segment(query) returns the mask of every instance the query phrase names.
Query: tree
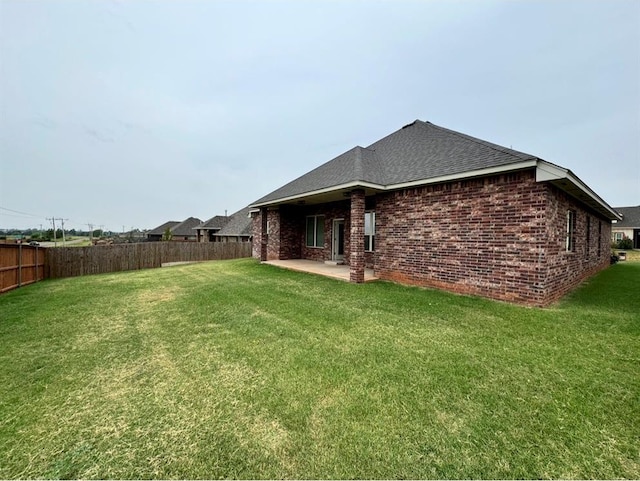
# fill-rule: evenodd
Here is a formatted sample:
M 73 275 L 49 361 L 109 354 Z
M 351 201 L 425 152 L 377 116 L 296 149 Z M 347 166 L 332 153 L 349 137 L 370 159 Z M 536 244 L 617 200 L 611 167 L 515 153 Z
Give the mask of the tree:
M 54 233 L 53 229 L 47 229 L 47 230 L 43 232 L 42 237 L 43 240 L 53 241 L 54 239 Z M 56 231 L 55 236 L 56 240 L 62 240 L 62 230 L 60 229 L 56 229 Z
M 169 241 L 171 240 L 173 235 L 172 234 L 171 230 L 168 226 L 164 232 L 162 239 L 165 241 Z

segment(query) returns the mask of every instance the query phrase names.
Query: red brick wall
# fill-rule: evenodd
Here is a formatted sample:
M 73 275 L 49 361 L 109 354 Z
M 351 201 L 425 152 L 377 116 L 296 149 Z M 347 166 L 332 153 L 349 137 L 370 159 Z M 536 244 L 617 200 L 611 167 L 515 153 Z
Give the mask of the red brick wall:
M 586 278 L 609 265 L 611 225 L 608 220 L 590 211 L 551 184 L 535 183 L 535 171 L 522 172 L 421 187 L 376 195 L 375 199 L 367 198 L 367 209 L 376 207 L 376 249 L 374 253 L 365 253 L 365 266 L 374 267 L 377 277 L 398 282 L 440 288 L 459 293 L 472 294 L 530 305 L 546 305 L 560 298 Z M 301 258 L 322 261 L 330 259 L 333 219 L 345 219 L 345 243 L 344 262 L 349 265 L 351 258 L 351 243 L 350 200 L 315 206 L 285 206 L 267 213 L 270 227 L 268 259 L 288 259 Z M 305 240 L 306 215 L 325 215 L 325 239 L 323 248 L 307 248 Z M 575 252 L 566 252 L 566 209 L 576 210 Z M 259 258 L 260 220 L 254 216 L 253 255 Z
M 546 208 L 546 216 L 548 228 L 547 242 L 545 246 L 546 256 L 546 274 L 547 278 L 545 296 L 547 303 L 557 300 L 571 290 L 588 277 L 610 265 L 610 250 L 611 222 L 595 213 L 582 207 L 576 200 L 549 184 Z M 566 237 L 567 209 L 576 211 L 575 242 L 575 251 L 569 253 L 566 249 Z
M 585 251 L 567 254 L 565 250 L 566 208 L 569 204 L 577 211 L 576 241 L 579 250 L 581 234 L 586 238 L 586 212 L 576 203 L 572 203 L 555 188 L 535 181 L 535 174 L 533 170 L 523 172 L 417 188 L 377 196 L 376 274 L 381 278 L 405 283 L 436 287 L 460 293 L 472 294 L 530 305 L 545 305 L 560 297 L 586 277 L 608 264 L 608 245 L 604 239 L 610 232 L 610 223 L 591 213 L 591 254 L 588 260 Z M 602 222 L 601 256 L 597 257 L 597 236 L 598 222 Z M 557 212 L 549 218 L 545 211 L 554 206 Z
M 252 257 L 260 260 L 261 240 L 261 227 L 260 212 L 251 212 L 252 224 Z
M 275 260 L 279 259 L 280 247 L 280 214 L 278 210 L 272 210 L 270 208 L 267 212 L 267 231 L 268 237 L 267 260 Z
M 280 247 L 279 258 L 283 260 L 288 259 L 301 259 L 302 240 L 304 235 L 305 223 L 304 217 L 300 208 L 293 206 L 285 206 L 280 206 Z
M 351 245 L 350 258 L 350 282 L 363 283 L 364 279 L 365 258 L 364 251 L 364 225 L 365 203 L 365 194 L 364 190 L 355 190 L 351 192 L 350 215 L 351 221 L 350 238 L 355 240 Z
M 345 241 L 344 250 L 345 264 L 349 263 L 350 246 L 348 233 L 350 228 L 349 215 L 349 201 L 341 201 L 321 205 L 300 207 L 296 206 L 281 206 L 278 210 L 268 210 L 269 235 L 268 246 L 268 260 L 277 259 L 307 259 L 319 261 L 331 260 L 333 219 L 345 219 Z M 306 217 L 310 215 L 324 215 L 324 246 L 320 248 L 306 247 Z M 255 214 L 253 218 L 253 257 L 260 258 L 260 248 L 259 241 L 261 232 L 259 214 Z
M 300 238 L 301 254 L 301 258 L 319 261 L 331 260 L 332 252 L 333 219 L 345 219 L 344 263 L 348 265 L 349 261 L 350 246 L 348 233 L 350 228 L 349 215 L 349 201 L 341 201 L 315 206 L 311 206 L 307 207 L 301 211 L 303 226 Z M 306 217 L 310 215 L 325 215 L 324 238 L 324 248 L 307 247 L 305 237 Z

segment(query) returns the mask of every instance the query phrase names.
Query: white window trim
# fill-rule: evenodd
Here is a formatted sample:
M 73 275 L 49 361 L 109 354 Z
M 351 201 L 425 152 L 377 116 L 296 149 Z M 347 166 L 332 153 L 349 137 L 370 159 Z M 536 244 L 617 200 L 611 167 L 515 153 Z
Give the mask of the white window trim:
M 306 228 L 307 230 L 307 225 L 305 222 L 305 247 L 310 248 L 320 249 L 324 248 L 324 243 L 325 239 L 324 238 L 326 229 L 323 228 L 323 245 L 316 245 L 318 233 L 317 230 L 318 222 L 318 218 L 322 218 L 324 223 L 324 214 L 319 214 L 315 215 L 307 215 L 305 219 L 314 218 L 313 246 L 308 244 L 307 233 Z
M 565 241 L 566 252 L 575 252 L 576 218 L 577 214 L 576 211 L 569 209 L 566 216 L 566 243 Z
M 366 246 L 366 241 L 365 244 L 365 252 L 375 252 L 375 238 L 376 234 L 375 223 L 376 218 L 375 214 L 375 210 L 367 210 L 369 211 L 365 211 L 365 217 L 368 215 L 372 215 L 371 224 L 372 229 L 372 233 L 367 235 L 365 230 L 365 237 L 370 237 L 369 246 L 374 246 L 374 248 L 372 249 L 367 249 Z M 366 221 L 365 224 L 366 226 Z

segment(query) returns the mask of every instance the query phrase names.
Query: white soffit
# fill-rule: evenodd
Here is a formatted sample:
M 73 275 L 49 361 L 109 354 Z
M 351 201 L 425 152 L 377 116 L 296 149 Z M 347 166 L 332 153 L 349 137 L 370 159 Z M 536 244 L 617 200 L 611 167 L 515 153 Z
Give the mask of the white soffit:
M 580 201 L 588 205 L 612 220 L 621 219 L 618 213 L 614 211 L 611 207 L 583 182 L 569 170 L 538 159 L 536 170 L 536 182 L 549 182 Z

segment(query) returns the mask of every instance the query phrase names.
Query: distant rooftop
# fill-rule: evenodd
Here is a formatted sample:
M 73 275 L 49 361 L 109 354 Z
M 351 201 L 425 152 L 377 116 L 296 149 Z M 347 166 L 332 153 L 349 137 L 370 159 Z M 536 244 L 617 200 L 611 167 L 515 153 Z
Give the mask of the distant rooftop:
M 245 207 L 230 216 L 230 220 L 221 230 L 214 234 L 214 236 L 252 236 L 251 225 L 252 221 L 249 215 L 250 207 Z
M 615 223 L 614 226 L 619 227 L 640 228 L 640 206 L 633 207 L 615 207 L 614 210 L 622 215 L 622 220 Z

